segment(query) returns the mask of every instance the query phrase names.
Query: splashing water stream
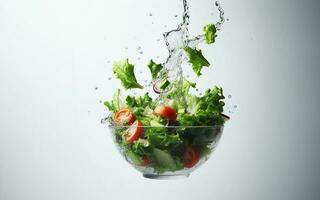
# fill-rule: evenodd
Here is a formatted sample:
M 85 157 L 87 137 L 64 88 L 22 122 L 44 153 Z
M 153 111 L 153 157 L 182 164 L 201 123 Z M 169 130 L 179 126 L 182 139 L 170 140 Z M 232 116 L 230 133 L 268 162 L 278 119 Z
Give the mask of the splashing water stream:
M 183 0 L 183 6 L 184 7 L 182 24 L 181 22 L 176 29 L 170 31 L 163 34 L 166 45 L 169 52 L 169 55 L 165 63 L 163 63 L 164 68 L 161 72 L 158 78 L 155 82 L 159 82 L 159 80 L 168 79 L 171 83 L 168 88 L 159 95 L 155 102 L 158 103 L 164 103 L 168 101 L 167 94 L 173 89 L 177 92 L 182 92 L 183 81 L 184 79 L 183 74 L 182 63 L 186 58 L 184 53 L 183 48 L 187 46 L 194 48 L 198 45 L 203 42 L 205 37 L 204 34 L 196 36 L 195 38 L 189 39 L 189 34 L 188 30 L 190 14 L 189 16 L 189 5 L 187 0 Z M 217 0 L 215 4 L 218 8 L 219 13 L 220 21 L 216 23 L 216 29 L 219 31 L 225 20 L 224 16 L 224 12 L 219 2 Z M 183 95 L 176 94 L 177 97 L 181 97 L 181 103 L 186 103 Z

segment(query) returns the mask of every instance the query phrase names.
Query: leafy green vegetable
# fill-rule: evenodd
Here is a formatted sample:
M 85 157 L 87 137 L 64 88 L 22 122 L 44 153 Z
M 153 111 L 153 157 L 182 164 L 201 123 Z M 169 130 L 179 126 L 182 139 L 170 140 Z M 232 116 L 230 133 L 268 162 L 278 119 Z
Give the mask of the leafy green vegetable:
M 126 157 L 135 165 L 138 166 L 140 166 L 141 162 L 141 156 L 135 152 L 130 150 L 128 150 L 126 151 L 125 152 Z
M 161 173 L 165 171 L 176 171 L 183 168 L 183 166 L 181 162 L 177 160 L 176 160 L 166 151 L 155 148 L 153 151 L 152 156 L 152 158 L 154 163 L 153 165 L 156 172 Z
M 117 89 L 113 97 L 113 100 L 109 101 L 105 101 L 104 104 L 108 108 L 110 112 L 115 112 L 119 110 L 122 106 L 121 97 L 120 99 L 121 94 L 121 90 L 119 89 Z
M 147 128 L 144 133 L 145 136 L 152 145 L 161 149 L 167 149 L 168 147 L 173 148 L 174 148 L 178 145 L 182 144 L 182 139 L 181 141 L 180 135 L 176 134 L 169 134 L 167 128 L 163 127 L 158 127 L 160 128 Z
M 213 24 L 210 24 L 206 25 L 203 29 L 203 30 L 205 33 L 205 40 L 207 44 L 211 44 L 215 42 L 215 38 L 217 37 L 216 32 L 217 31 L 215 25 Z
M 216 87 L 211 90 L 207 90 L 204 96 L 200 97 L 191 96 L 191 95 L 187 96 L 187 102 L 188 108 L 186 113 L 181 113 L 178 118 L 180 125 L 187 126 L 192 126 L 196 125 L 200 126 L 202 125 L 206 126 L 215 125 L 222 125 L 224 122 L 222 115 L 224 103 L 222 100 L 224 99 L 223 92 L 222 88 Z
M 148 140 L 142 139 L 138 139 L 140 140 L 135 141 L 132 147 L 132 150 L 137 153 L 141 155 L 143 155 L 150 154 L 152 151 L 153 150 Z
M 210 64 L 202 54 L 201 50 L 194 49 L 190 47 L 185 47 L 184 50 L 189 59 L 189 63 L 191 64 L 193 69 L 197 76 L 199 76 L 201 75 L 201 71 L 204 66 L 209 67 L 210 65 Z
M 142 96 L 138 96 L 136 97 L 128 95 L 126 99 L 126 104 L 130 107 L 132 108 L 137 107 L 145 107 L 150 106 L 151 102 L 152 104 L 152 98 L 148 95 L 150 94 L 146 93 Z
M 143 89 L 143 86 L 138 83 L 135 76 L 134 71 L 134 65 L 130 64 L 127 58 L 124 60 L 118 62 L 114 62 L 113 67 L 113 72 L 116 76 L 119 80 L 120 79 L 123 86 L 126 89 L 138 88 Z
M 132 96 L 128 95 L 126 98 L 126 106 L 130 108 L 133 112 L 136 118 L 136 119 L 143 120 L 147 120 L 148 122 L 148 115 L 150 115 L 151 114 L 146 111 L 149 111 L 151 106 L 152 100 L 152 99 L 147 92 L 142 96 Z M 145 123 L 145 122 L 143 124 L 147 125 Z
M 157 78 L 158 74 L 163 68 L 164 67 L 160 64 L 157 64 L 152 60 L 151 59 L 148 65 L 148 69 L 149 68 L 152 75 L 152 79 L 155 80 Z
M 167 80 L 165 80 L 161 82 L 160 87 L 160 88 L 164 90 L 165 89 L 170 85 L 170 82 Z

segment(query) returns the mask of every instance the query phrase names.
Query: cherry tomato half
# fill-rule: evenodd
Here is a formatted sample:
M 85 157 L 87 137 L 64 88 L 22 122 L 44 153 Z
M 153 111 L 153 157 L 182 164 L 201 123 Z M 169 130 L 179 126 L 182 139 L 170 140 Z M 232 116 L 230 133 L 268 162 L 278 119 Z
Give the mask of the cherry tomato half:
M 126 108 L 124 108 L 122 109 L 117 112 L 116 113 L 114 117 L 114 121 L 117 123 L 123 124 L 127 122 L 130 125 L 134 122 L 135 118 L 134 114 L 128 109 Z
M 142 124 L 141 122 L 137 120 L 138 121 L 136 121 L 126 130 L 125 137 L 127 143 L 132 143 L 137 140 L 142 136 L 143 131 Z
M 176 111 L 172 108 L 168 106 L 161 105 L 157 107 L 156 107 L 154 111 L 154 113 L 155 115 L 163 117 L 163 118 L 175 121 L 177 116 L 177 115 Z
M 191 168 L 199 162 L 200 158 L 200 152 L 199 148 L 190 146 L 187 146 L 184 152 L 183 159 L 183 161 L 184 167 L 189 168 Z

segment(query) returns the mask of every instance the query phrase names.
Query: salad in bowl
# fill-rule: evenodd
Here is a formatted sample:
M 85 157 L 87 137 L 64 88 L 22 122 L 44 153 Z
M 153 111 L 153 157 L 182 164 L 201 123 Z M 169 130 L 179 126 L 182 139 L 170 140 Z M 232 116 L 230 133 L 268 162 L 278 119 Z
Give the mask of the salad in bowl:
M 151 73 L 153 90 L 157 96 L 153 99 L 147 92 L 140 96 L 136 95 L 125 95 L 123 90 L 117 89 L 112 99 L 103 103 L 111 113 L 104 121 L 108 123 L 112 137 L 121 154 L 133 167 L 142 172 L 145 177 L 150 178 L 163 179 L 190 176 L 188 175 L 206 161 L 217 146 L 225 124 L 229 117 L 223 114 L 224 102 L 223 88 L 216 86 L 208 90 L 203 94 L 195 95 L 190 92 L 190 88 L 196 88 L 196 84 L 183 77 L 182 62 L 187 61 L 197 76 L 201 75 L 203 67 L 209 67 L 210 63 L 196 46 L 204 41 L 208 44 L 213 44 L 224 20 L 222 8 L 219 7 L 221 21 L 216 24 L 205 25 L 203 29 L 204 33 L 192 39 L 188 37 L 188 30 L 189 18 L 187 1 L 183 0 L 184 6 L 183 21 L 178 28 L 163 34 L 169 52 L 169 56 L 164 64 L 158 64 L 151 59 L 147 66 Z M 120 81 L 125 90 L 138 89 L 145 89 L 138 81 L 135 76 L 133 64 L 129 63 L 129 58 L 113 63 L 113 72 Z

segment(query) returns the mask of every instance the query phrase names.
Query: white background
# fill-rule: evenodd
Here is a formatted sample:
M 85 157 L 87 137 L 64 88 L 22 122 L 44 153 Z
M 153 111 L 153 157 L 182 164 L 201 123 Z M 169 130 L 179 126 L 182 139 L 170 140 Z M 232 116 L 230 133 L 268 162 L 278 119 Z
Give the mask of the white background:
M 213 67 L 204 69 L 204 74 L 198 81 L 202 89 L 218 84 L 224 87 L 226 95 L 231 94 L 232 98 L 227 100 L 228 106 L 238 105 L 238 109 L 233 109 L 231 121 L 226 125 L 223 137 L 215 153 L 208 162 L 187 179 L 174 181 L 157 181 L 145 179 L 124 161 L 112 143 L 108 128 L 98 122 L 108 112 L 99 101 L 109 99 L 120 83 L 114 79 L 107 81 L 112 76 L 110 61 L 129 57 L 131 62 L 136 64 L 136 74 L 140 82 L 150 78 L 148 73 L 143 73 L 148 59 L 152 58 L 163 63 L 167 54 L 161 34 L 177 26 L 181 19 L 182 2 L 177 0 L 141 0 L 137 1 L 123 0 L 114 1 L 100 0 L 28 0 L 0 0 L 0 200 L 39 200 L 140 199 L 193 199 L 289 199 L 320 199 L 320 193 L 319 118 L 320 85 L 319 54 L 319 4 L 316 0 L 296 1 L 223 0 L 222 4 L 230 21 L 225 24 L 214 46 L 204 46 L 203 51 Z M 190 0 L 191 12 L 191 32 L 193 36 L 200 32 L 203 25 L 217 21 L 217 12 L 210 0 Z M 140 45 L 144 53 L 140 55 L 137 49 Z

